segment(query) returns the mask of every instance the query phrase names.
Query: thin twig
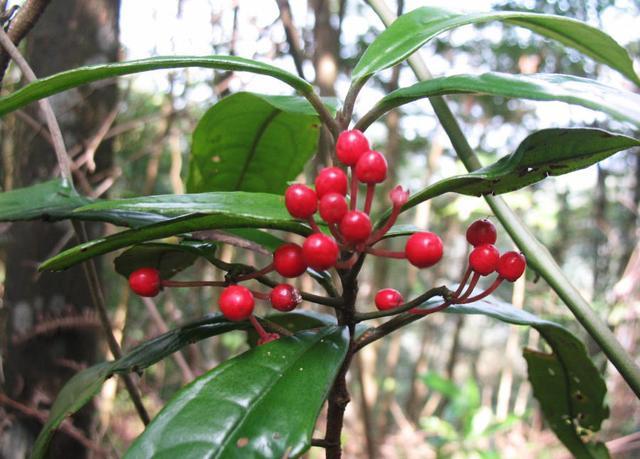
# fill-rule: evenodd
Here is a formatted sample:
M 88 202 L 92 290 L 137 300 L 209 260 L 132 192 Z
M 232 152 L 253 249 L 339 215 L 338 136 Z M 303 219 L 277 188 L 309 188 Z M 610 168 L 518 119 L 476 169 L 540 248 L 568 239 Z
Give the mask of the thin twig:
M 94 262 L 92 259 L 82 265 L 88 283 L 90 294 L 97 311 L 111 351 L 115 358 L 119 358 L 122 354 L 120 347 L 114 336 L 105 305 L 104 298 Z M 44 115 L 53 143 L 54 149 L 62 177 L 69 186 L 73 186 L 69 157 L 64 142 L 61 130 L 48 99 L 44 98 L 38 102 L 40 108 Z M 37 78 L 30 66 L 5 32 L 0 27 L 0 44 L 9 54 L 21 71 L 26 80 L 30 82 L 35 81 Z M 133 380 L 129 375 L 123 375 L 124 382 L 139 415 L 145 425 L 149 423 L 149 418 Z M 73 222 L 75 232 L 81 243 L 88 241 L 83 223 Z
M 85 447 L 102 455 L 106 455 L 106 451 L 87 437 L 83 432 L 72 424 L 69 420 L 65 420 L 60 424 L 60 429 L 72 438 L 77 441 Z M 22 413 L 22 414 L 36 419 L 44 425 L 49 417 L 49 414 L 40 410 L 30 407 L 8 397 L 4 394 L 0 392 L 0 403 Z
M 169 331 L 169 329 L 158 309 L 155 303 L 151 298 L 143 297 L 143 301 L 156 327 L 160 333 L 165 333 Z M 182 379 L 185 384 L 191 381 L 195 378 L 194 373 L 190 366 L 188 364 L 181 350 L 179 350 L 172 354 L 172 357 L 180 370 L 182 375 Z
M 18 45 L 21 41 L 33 27 L 40 17 L 51 0 L 27 0 L 21 6 L 16 15 L 11 22 L 7 32 L 5 32 L 12 44 Z M 11 53 L 3 44 L 4 49 L 7 53 L 0 49 L 0 83 L 2 82 L 9 62 L 13 57 Z
M 303 68 L 304 56 L 299 44 L 300 42 L 300 38 L 297 30 L 294 24 L 290 7 L 288 0 L 277 0 L 280 15 L 280 19 L 284 28 L 287 41 L 289 48 L 289 52 L 293 59 L 298 74 L 301 78 L 305 79 Z
M 54 150 L 59 164 L 62 177 L 67 182 L 69 186 L 73 186 L 73 182 L 70 169 L 70 162 L 66 150 L 62 134 L 51 106 L 47 99 L 40 99 L 38 103 L 48 125 L 54 147 Z M 38 79 L 20 52 L 6 33 L 0 27 L 0 45 L 4 48 L 20 69 L 27 81 L 32 82 Z
M 398 315 L 416 307 L 428 300 L 436 296 L 441 296 L 446 301 L 451 298 L 452 293 L 445 285 L 440 287 L 432 288 L 410 301 L 391 310 L 366 313 L 355 313 L 355 320 L 358 322 L 371 319 Z

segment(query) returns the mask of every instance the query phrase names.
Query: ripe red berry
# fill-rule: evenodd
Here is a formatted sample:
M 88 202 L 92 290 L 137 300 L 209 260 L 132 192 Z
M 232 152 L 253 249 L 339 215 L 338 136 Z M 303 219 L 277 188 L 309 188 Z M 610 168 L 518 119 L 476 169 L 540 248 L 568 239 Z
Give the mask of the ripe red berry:
M 341 221 L 339 227 L 340 231 L 346 242 L 353 243 L 364 242 L 371 235 L 372 225 L 369 216 L 363 212 L 354 210 L 348 212 Z
M 330 236 L 320 233 L 314 233 L 306 239 L 302 247 L 304 260 L 308 266 L 317 271 L 322 271 L 333 267 L 337 262 L 339 254 L 339 249 L 335 240 Z
M 150 268 L 139 268 L 131 273 L 128 280 L 131 289 L 137 294 L 144 297 L 154 297 L 159 293 L 161 286 L 160 274 L 158 270 L 154 268 Z
M 247 319 L 252 313 L 254 308 L 255 302 L 253 295 L 250 290 L 243 286 L 237 285 L 232 285 L 225 288 L 218 299 L 218 303 L 220 310 L 228 320 L 239 321 Z
M 499 252 L 495 246 L 491 244 L 482 244 L 473 249 L 469 256 L 469 264 L 472 270 L 482 276 L 486 276 L 495 271 L 500 257 Z
M 320 200 L 318 208 L 319 208 L 319 213 L 321 217 L 325 222 L 334 224 L 339 223 L 348 211 L 348 205 L 345 197 L 341 194 L 332 192 L 324 195 Z
M 337 167 L 328 167 L 323 169 L 322 169 L 316 177 L 315 182 L 316 193 L 319 199 L 328 193 L 338 193 L 346 196 L 348 183 L 347 177 L 343 170 Z
M 336 153 L 339 160 L 347 166 L 354 166 L 362 154 L 370 150 L 368 141 L 361 131 L 357 130 L 350 130 L 348 131 L 343 131 L 338 137 L 336 144 Z
M 405 254 L 410 263 L 419 268 L 426 268 L 434 265 L 440 260 L 443 254 L 443 245 L 441 240 L 435 233 L 429 232 L 419 232 L 413 234 L 407 241 L 405 247 Z
M 497 237 L 497 232 L 495 227 L 492 222 L 487 219 L 479 220 L 472 223 L 467 229 L 466 236 L 468 242 L 475 247 L 484 244 L 495 244 Z
M 384 155 L 376 151 L 370 151 L 363 154 L 358 161 L 355 168 L 355 175 L 360 182 L 368 184 L 376 184 L 385 180 L 387 175 L 388 166 Z
M 303 257 L 303 251 L 301 247 L 294 243 L 287 243 L 280 246 L 273 254 L 273 264 L 276 271 L 284 277 L 291 278 L 298 277 L 306 271 L 307 267 Z
M 405 302 L 402 296 L 397 290 L 389 288 L 379 290 L 375 296 L 375 303 L 377 308 L 381 311 L 393 309 L 399 306 Z
M 297 218 L 306 219 L 312 216 L 317 211 L 317 196 L 314 190 L 302 184 L 293 184 L 286 189 L 285 196 L 285 204 L 288 211 L 293 217 Z
M 274 309 L 284 312 L 292 311 L 302 300 L 302 299 L 298 290 L 289 284 L 277 284 L 272 290 L 270 294 L 270 301 Z
M 526 266 L 526 258 L 520 253 L 511 251 L 503 254 L 500 258 L 497 264 L 497 271 L 500 277 L 512 282 L 516 280 L 524 273 Z

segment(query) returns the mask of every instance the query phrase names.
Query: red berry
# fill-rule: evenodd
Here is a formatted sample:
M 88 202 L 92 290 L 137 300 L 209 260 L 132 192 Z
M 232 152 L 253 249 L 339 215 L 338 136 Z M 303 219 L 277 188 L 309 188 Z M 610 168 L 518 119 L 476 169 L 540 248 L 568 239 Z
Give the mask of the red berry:
M 317 211 L 317 196 L 314 190 L 302 184 L 293 184 L 286 189 L 285 196 L 285 204 L 288 211 L 294 218 L 306 219 L 312 216 Z
M 385 180 L 387 175 L 388 166 L 384 155 L 376 151 L 369 151 L 362 155 L 358 161 L 355 168 L 355 173 L 358 180 L 363 183 L 370 184 L 376 184 Z
M 491 244 L 482 244 L 473 249 L 469 256 L 469 263 L 472 270 L 482 276 L 486 276 L 495 271 L 500 257 L 499 252 L 495 246 Z
M 131 289 L 137 294 L 144 297 L 154 297 L 159 293 L 161 286 L 160 274 L 158 270 L 154 268 L 150 268 L 140 268 L 132 272 L 129 276 L 129 284 Z
M 435 233 L 429 232 L 419 232 L 413 234 L 407 241 L 405 247 L 405 254 L 410 263 L 419 268 L 426 268 L 434 265 L 440 260 L 443 254 L 443 245 L 441 240 Z
M 467 229 L 466 236 L 468 242 L 475 247 L 484 244 L 495 244 L 497 237 L 497 232 L 495 227 L 492 222 L 487 219 L 479 220 L 472 223 Z
M 368 141 L 361 131 L 357 130 L 351 130 L 349 131 L 343 131 L 339 136 L 336 143 L 336 153 L 339 160 L 347 166 L 354 166 L 362 154 L 370 150 Z
M 270 294 L 270 300 L 273 308 L 283 312 L 287 312 L 293 310 L 302 300 L 302 299 L 298 290 L 289 284 L 277 284 L 272 290 Z
M 512 251 L 503 254 L 500 258 L 497 264 L 497 271 L 500 277 L 512 282 L 516 280 L 524 273 L 526 266 L 526 258 L 520 253 Z
M 348 183 L 347 177 L 343 170 L 337 167 L 327 167 L 320 171 L 315 180 L 316 193 L 319 199 L 328 193 L 338 193 L 346 196 Z
M 247 319 L 252 313 L 254 308 L 255 302 L 253 295 L 250 290 L 243 286 L 237 285 L 232 285 L 225 288 L 218 299 L 218 304 L 221 311 L 227 319 L 234 321 L 239 321 Z
M 335 240 L 331 237 L 321 233 L 314 233 L 306 239 L 302 247 L 304 259 L 307 265 L 317 271 L 322 271 L 333 267 L 337 262 L 339 254 L 339 249 Z
M 345 197 L 340 193 L 326 193 L 320 200 L 319 205 L 319 212 L 322 219 L 328 223 L 332 223 L 334 224 L 339 223 L 348 211 L 348 205 Z
M 402 296 L 397 290 L 388 288 L 378 291 L 375 297 L 375 303 L 377 308 L 382 311 L 393 309 L 399 306 L 405 302 Z
M 304 260 L 302 248 L 298 245 L 294 243 L 287 243 L 282 245 L 274 252 L 273 259 L 273 264 L 276 271 L 284 277 L 291 278 L 298 277 L 306 271 L 307 265 Z
M 369 217 L 366 213 L 355 210 L 353 211 L 349 211 L 342 219 L 339 226 L 340 231 L 346 242 L 351 243 L 364 242 L 371 235 L 372 225 Z

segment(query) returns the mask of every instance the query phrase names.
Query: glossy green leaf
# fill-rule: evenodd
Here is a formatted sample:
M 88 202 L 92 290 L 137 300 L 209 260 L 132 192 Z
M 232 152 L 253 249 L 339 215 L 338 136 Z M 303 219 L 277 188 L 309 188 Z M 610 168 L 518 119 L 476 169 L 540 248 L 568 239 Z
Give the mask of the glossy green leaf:
M 271 253 L 286 241 L 268 232 L 253 228 L 232 228 L 230 229 L 225 229 L 224 232 L 236 237 L 241 238 L 259 245 Z
M 524 354 L 529 366 L 529 377 L 534 389 L 534 393 L 551 428 L 564 445 L 577 457 L 596 458 L 608 457 L 604 444 L 590 441 L 589 435 L 600 430 L 602 422 L 610 415 L 605 399 L 607 389 L 604 379 L 589 357 L 585 345 L 569 331 L 557 323 L 541 319 L 530 313 L 507 304 L 494 301 L 480 301 L 469 305 L 453 305 L 445 310 L 449 313 L 486 315 L 511 324 L 532 326 L 537 330 L 552 348 L 553 353 L 549 354 L 525 350 Z
M 345 327 L 327 327 L 319 331 L 306 331 L 255 348 L 218 366 L 182 389 L 166 405 L 126 453 L 125 458 L 171 457 L 192 458 L 266 458 L 297 457 L 309 448 L 316 419 L 348 349 L 348 333 Z
M 316 151 L 321 123 L 315 110 L 305 98 L 293 96 L 269 96 L 245 92 L 241 92 L 226 97 L 210 108 L 200 120 L 194 132 L 187 187 L 188 192 L 225 191 L 245 191 L 283 194 L 288 182 L 295 179 L 301 172 L 305 164 Z
M 80 195 L 63 180 L 53 180 L 26 187 L 0 193 L 0 221 L 17 221 L 38 219 L 55 220 L 66 218 L 76 208 L 89 204 L 91 200 Z
M 32 459 L 39 459 L 46 456 L 48 445 L 56 430 L 65 418 L 76 412 L 86 404 L 100 389 L 104 381 L 116 373 L 139 372 L 185 346 L 203 339 L 233 330 L 248 328 L 249 324 L 245 322 L 230 322 L 220 314 L 214 314 L 184 325 L 145 342 L 136 347 L 121 358 L 115 361 L 100 363 L 84 370 L 75 375 L 67 382 L 58 395 L 52 407 L 47 421 L 37 439 L 32 454 Z
M 314 311 L 300 309 L 290 312 L 279 312 L 273 313 L 265 317 L 265 319 L 281 326 L 293 333 L 337 324 L 336 318 L 331 315 Z M 259 337 L 255 329 L 248 329 L 248 342 L 251 347 L 256 346 Z
M 144 267 L 156 268 L 160 273 L 161 279 L 169 279 L 179 272 L 189 267 L 201 256 L 207 258 L 215 255 L 216 245 L 212 243 L 195 241 L 185 241 L 178 243 L 145 243 L 134 246 L 125 251 L 114 260 L 114 266 L 116 271 L 127 279 L 134 270 Z
M 604 63 L 622 74 L 640 86 L 640 80 L 634 70 L 632 61 L 625 49 L 609 36 L 600 30 L 574 19 L 558 16 L 523 12 L 501 11 L 461 14 L 434 7 L 421 7 L 401 16 L 379 35 L 367 49 L 354 69 L 352 75 L 353 80 L 361 80 L 381 70 L 392 66 L 404 60 L 438 34 L 464 25 L 485 23 L 491 21 L 499 21 L 526 28 L 536 33 L 555 40 L 575 49 L 597 61 Z
M 78 209 L 77 213 L 80 217 L 115 216 L 121 214 L 151 213 L 175 218 L 157 223 L 121 232 L 73 247 L 45 261 L 41 266 L 40 270 L 57 270 L 64 269 L 93 257 L 136 244 L 200 230 L 245 227 L 278 229 L 305 235 L 310 233 L 309 227 L 302 223 L 291 219 L 285 208 L 283 196 L 258 193 L 236 192 L 220 192 L 186 195 L 165 195 L 101 202 Z
M 420 99 L 451 94 L 474 94 L 500 96 L 545 101 L 560 101 L 604 112 L 618 119 L 640 126 L 640 95 L 585 78 L 558 74 L 545 74 L 515 75 L 504 73 L 491 72 L 478 75 L 462 74 L 425 80 L 408 87 L 395 90 L 384 97 L 356 124 L 356 128 L 364 130 L 383 114 L 394 108 Z
M 0 99 L 0 116 L 17 109 L 29 103 L 60 92 L 82 85 L 96 81 L 126 75 L 161 69 L 192 67 L 199 67 L 223 70 L 244 71 L 271 76 L 285 83 L 304 94 L 310 93 L 313 89 L 311 84 L 291 73 L 272 65 L 236 56 L 176 56 L 166 57 L 160 56 L 146 59 L 81 67 L 60 73 L 35 81 L 12 93 Z
M 422 202 L 448 192 L 454 192 L 466 195 L 480 196 L 486 194 L 496 195 L 520 189 L 537 182 L 549 176 L 558 176 L 588 167 L 620 151 L 640 145 L 640 141 L 626 136 L 610 133 L 605 130 L 581 128 L 566 128 L 562 129 L 547 129 L 536 132 L 527 137 L 518 147 L 515 152 L 488 166 L 468 174 L 450 177 L 437 182 L 411 196 L 404 209 L 408 209 Z

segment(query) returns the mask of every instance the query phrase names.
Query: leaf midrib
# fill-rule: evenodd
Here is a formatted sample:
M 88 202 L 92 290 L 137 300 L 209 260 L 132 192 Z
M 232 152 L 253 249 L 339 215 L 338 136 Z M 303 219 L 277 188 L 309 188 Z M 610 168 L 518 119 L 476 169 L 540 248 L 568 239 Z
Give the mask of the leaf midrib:
M 256 154 L 258 146 L 267 128 L 280 113 L 282 113 L 282 110 L 275 108 L 268 115 L 258 128 L 257 132 L 252 144 L 243 164 L 240 174 L 234 188 L 235 192 L 239 190 L 246 175 L 249 166 Z

